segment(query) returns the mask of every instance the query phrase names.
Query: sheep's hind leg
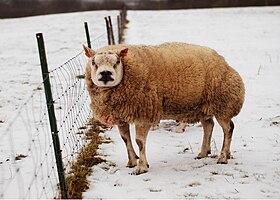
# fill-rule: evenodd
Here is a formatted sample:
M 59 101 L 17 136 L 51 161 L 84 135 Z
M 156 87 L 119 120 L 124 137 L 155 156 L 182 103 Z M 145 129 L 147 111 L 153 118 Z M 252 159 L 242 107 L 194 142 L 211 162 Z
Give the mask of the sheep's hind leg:
M 206 119 L 208 120 L 202 119 L 200 120 L 204 131 L 203 141 L 201 149 L 201 151 L 196 158 L 199 159 L 206 157 L 211 153 L 210 146 L 211 139 L 214 125 L 214 122 L 212 118 Z
M 136 154 L 132 145 L 131 139 L 130 135 L 129 124 L 125 123 L 127 124 L 119 125 L 118 124 L 118 128 L 121 136 L 126 146 L 128 156 L 128 160 L 127 167 L 131 168 L 136 166 L 137 164 L 137 159 L 139 158 Z
M 229 119 L 230 120 L 226 120 L 219 118 L 217 118 L 218 123 L 219 123 L 222 128 L 224 133 L 224 137 L 223 144 L 220 156 L 217 163 L 220 164 L 226 164 L 228 163 L 227 159 L 230 159 L 230 148 L 232 137 L 233 132 L 234 128 L 234 123 Z
M 148 171 L 148 167 L 149 167 L 146 157 L 146 141 L 149 130 L 151 126 L 151 125 L 146 124 L 140 125 L 141 124 L 136 124 L 136 142 L 139 148 L 140 156 L 140 160 L 139 158 L 137 169 L 131 173 L 134 175 L 138 175 L 144 173 Z

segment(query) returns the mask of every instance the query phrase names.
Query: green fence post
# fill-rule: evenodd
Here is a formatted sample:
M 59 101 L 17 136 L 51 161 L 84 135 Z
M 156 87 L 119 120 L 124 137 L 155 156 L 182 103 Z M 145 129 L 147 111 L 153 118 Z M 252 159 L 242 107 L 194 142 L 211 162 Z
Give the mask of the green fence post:
M 37 33 L 36 36 L 37 40 L 40 59 L 42 74 L 44 84 L 45 94 L 47 105 L 49 119 L 54 149 L 56 162 L 59 181 L 60 188 L 61 192 L 61 198 L 63 199 L 67 199 L 67 190 L 64 172 L 64 169 L 62 159 L 62 155 L 61 151 L 59 138 L 58 133 L 56 118 L 54 110 L 54 103 L 52 95 L 50 82 L 48 68 L 45 49 L 43 35 L 42 33 Z

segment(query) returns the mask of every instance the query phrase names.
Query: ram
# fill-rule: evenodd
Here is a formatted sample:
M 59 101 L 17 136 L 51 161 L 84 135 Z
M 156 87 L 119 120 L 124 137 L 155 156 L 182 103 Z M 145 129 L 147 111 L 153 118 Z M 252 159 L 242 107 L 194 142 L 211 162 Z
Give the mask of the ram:
M 95 118 L 106 124 L 117 125 L 121 136 L 126 145 L 128 156 L 128 167 L 137 167 L 133 174 L 139 174 L 147 172 L 149 166 L 146 157 L 146 140 L 150 127 L 157 124 L 161 120 L 176 120 L 187 123 L 201 122 L 204 132 L 202 147 L 197 159 L 207 157 L 210 152 L 210 144 L 214 123 L 213 118 L 214 116 L 223 130 L 224 135 L 223 146 L 217 163 L 226 164 L 230 156 L 230 147 L 234 126 L 232 118 L 239 113 L 243 105 L 245 89 L 240 75 L 228 65 L 224 58 L 215 51 L 206 47 L 182 43 L 165 43 L 157 46 L 126 45 L 107 46 L 97 51 L 84 47 L 85 53 L 89 59 L 86 68 L 86 79 L 87 87 L 91 100 L 91 108 Z M 138 157 L 133 148 L 131 140 L 129 126 L 132 122 L 136 126 L 136 142 L 139 148 L 139 161 L 137 165 Z

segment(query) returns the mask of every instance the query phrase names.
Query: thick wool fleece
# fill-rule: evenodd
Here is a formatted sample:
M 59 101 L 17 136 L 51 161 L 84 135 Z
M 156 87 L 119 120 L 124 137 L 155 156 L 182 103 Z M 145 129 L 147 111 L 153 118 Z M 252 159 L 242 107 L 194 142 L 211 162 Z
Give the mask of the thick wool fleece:
M 244 100 L 244 85 L 241 78 L 237 72 L 227 64 L 223 57 L 219 55 L 213 50 L 209 48 L 200 46 L 181 43 L 166 43 L 158 46 L 140 46 L 126 45 L 108 46 L 97 51 L 97 53 L 105 51 L 111 50 L 117 53 L 124 48 L 128 48 L 128 55 L 121 60 L 124 66 L 124 74 L 123 79 L 118 86 L 111 88 L 101 88 L 94 85 L 91 79 L 91 68 L 89 62 L 86 67 L 86 76 L 87 86 L 91 99 L 91 106 L 93 113 L 97 119 L 108 117 L 118 124 L 123 122 L 132 123 L 147 123 L 156 124 L 161 119 L 172 119 L 192 123 L 198 122 L 202 118 L 216 117 L 226 119 L 230 119 L 238 114 L 242 107 Z

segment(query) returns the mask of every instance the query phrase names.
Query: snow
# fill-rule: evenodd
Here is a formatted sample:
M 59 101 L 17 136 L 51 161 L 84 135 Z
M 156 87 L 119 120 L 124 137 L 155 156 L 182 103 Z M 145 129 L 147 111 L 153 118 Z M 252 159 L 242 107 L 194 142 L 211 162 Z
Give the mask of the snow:
M 86 12 L 66 14 L 61 14 L 22 18 L 14 19 L 4 19 L 0 20 L 0 24 L 1 30 L 0 34 L 1 46 L 0 56 L 1 64 L 1 81 L 0 88 L 1 94 L 0 105 L 0 120 L 9 121 L 10 112 L 18 108 L 22 105 L 22 101 L 27 98 L 25 95 L 26 91 L 31 91 L 42 82 L 37 45 L 35 34 L 41 32 L 44 34 L 45 43 L 49 67 L 50 70 L 59 66 L 74 56 L 82 50 L 82 44 L 86 43 L 86 39 L 84 31 L 84 22 L 87 21 L 89 25 L 90 33 L 92 40 L 105 33 L 105 24 L 104 17 L 109 15 L 116 16 L 116 11 L 98 11 L 94 12 Z M 96 47 L 106 44 L 106 35 L 104 35 L 97 40 L 93 42 L 93 46 Z M 13 90 L 7 90 L 12 84 Z M 11 68 L 15 70 L 11 74 Z M 28 92 L 27 97 L 32 93 Z
M 41 84 L 42 78 L 35 34 L 39 32 L 44 32 L 45 44 L 50 71 L 60 66 L 74 56 L 82 51 L 82 44 L 86 44 L 86 39 L 84 31 L 84 21 L 88 22 L 93 47 L 98 48 L 107 44 L 107 40 L 104 17 L 111 15 L 114 23 L 116 20 L 117 11 L 98 11 L 94 12 L 88 12 L 31 17 L 12 19 L 4 19 L 0 20 L 0 51 L 0 67 L 1 71 L 0 76 L 0 176 L 0 198 L 53 198 L 58 195 L 57 188 L 57 176 L 50 130 L 47 116 L 44 92 Z M 73 135 L 68 139 L 67 131 L 72 122 L 65 120 L 67 124 L 63 127 L 59 127 L 64 167 L 68 167 L 68 160 L 75 158 L 72 154 L 77 152 L 84 142 L 81 141 L 82 136 Z M 51 77 L 52 83 L 61 84 L 61 86 L 55 85 L 53 88 L 54 98 L 62 89 L 66 87 L 65 83 L 73 83 L 68 73 L 58 70 L 52 74 L 63 76 L 55 79 Z M 57 119 L 60 123 L 64 114 L 70 103 L 74 103 L 72 99 L 68 103 L 64 98 L 60 102 L 56 101 L 56 113 Z M 76 90 L 71 93 L 74 97 L 84 90 L 84 94 L 87 94 L 82 82 L 80 81 Z M 77 115 L 76 109 L 81 109 L 82 105 L 78 104 L 72 113 L 71 118 Z M 13 160 L 18 155 L 26 155 L 27 157 L 20 160 Z M 86 105 L 89 114 L 89 101 Z M 72 70 L 71 72 L 80 70 L 78 69 Z M 70 78 L 65 80 L 65 76 Z M 61 105 L 61 109 L 57 108 Z
M 149 133 L 147 144 L 147 158 L 150 166 L 149 172 L 138 176 L 129 175 L 133 169 L 126 168 L 127 158 L 125 147 L 116 127 L 103 134 L 111 138 L 112 143 L 102 145 L 99 152 L 109 162 L 93 167 L 93 175 L 89 177 L 90 187 L 84 194 L 84 198 L 173 198 L 280 198 L 280 128 L 277 124 L 280 120 L 280 60 L 280 7 L 265 7 L 249 8 L 211 9 L 161 11 L 128 11 L 129 22 L 125 38 L 127 44 L 158 44 L 169 41 L 179 41 L 208 46 L 218 51 L 240 74 L 245 82 L 246 92 L 246 99 L 241 114 L 234 118 L 235 128 L 231 149 L 233 157 L 227 165 L 216 165 L 217 158 L 193 159 L 198 155 L 202 139 L 202 129 L 198 124 L 188 127 L 183 134 L 175 133 L 176 122 L 171 121 L 162 121 L 158 130 Z M 10 177 L 10 171 L 13 164 L 6 160 L 15 154 L 26 153 L 29 146 L 29 134 L 24 132 L 29 128 L 23 123 L 19 123 L 17 127 L 13 127 L 13 136 L 5 135 L 5 139 L 2 138 L 8 124 L 12 122 L 16 113 L 41 82 L 41 75 L 35 35 L 38 31 L 44 33 L 48 60 L 50 69 L 56 68 L 81 51 L 81 46 L 85 41 L 83 22 L 88 21 L 92 38 L 100 36 L 93 45 L 95 49 L 106 43 L 104 16 L 114 16 L 119 12 L 113 11 L 94 11 L 88 12 L 63 14 L 0 20 L 0 78 L 0 120 L 5 122 L 0 124 L 0 162 L 0 194 L 4 191 L 5 197 L 14 198 L 22 198 L 33 172 L 34 162 L 30 157 L 17 162 L 21 168 L 20 181 L 6 182 Z M 221 128 L 215 124 L 211 146 L 213 156 L 218 155 L 221 147 L 223 136 Z M 34 187 L 27 198 L 53 198 L 52 193 L 53 188 L 48 188 L 51 194 L 38 194 Z M 35 142 L 32 146 L 37 151 L 32 152 L 36 159 L 45 149 Z M 32 109 L 43 106 L 44 97 L 34 100 Z M 51 143 L 49 136 L 35 136 L 47 145 Z M 12 151 L 9 147 L 10 143 L 3 143 L 13 137 Z M 35 186 L 41 187 L 41 177 Z M 132 125 L 132 137 L 134 138 L 135 129 Z M 17 121 L 25 118 L 24 114 Z M 134 146 L 137 151 L 137 146 L 134 141 Z
M 158 44 L 169 41 L 179 41 L 208 46 L 216 50 L 225 57 L 229 64 L 239 72 L 245 82 L 246 92 L 246 100 L 241 113 L 234 119 L 235 127 L 231 149 L 233 157 L 226 166 L 216 164 L 217 158 L 206 158 L 199 160 L 193 159 L 198 155 L 202 139 L 202 129 L 198 124 L 188 127 L 183 134 L 175 133 L 176 123 L 171 121 L 162 121 L 158 130 L 149 132 L 147 143 L 147 157 L 150 167 L 148 173 L 137 176 L 130 175 L 133 169 L 126 168 L 127 158 L 125 146 L 116 128 L 105 133 L 105 137 L 110 137 L 113 143 L 101 145 L 100 153 L 109 162 L 93 167 L 94 174 L 88 178 L 91 182 L 90 188 L 84 194 L 84 198 L 150 198 L 255 198 L 280 198 L 280 126 L 275 124 L 280 121 L 280 46 L 280 7 L 264 7 L 258 8 L 205 9 L 195 10 L 155 11 L 128 11 L 129 22 L 126 34 L 126 44 Z M 219 125 L 215 122 L 211 148 L 213 156 L 219 155 L 223 138 L 223 134 Z M 135 132 L 133 125 L 131 133 L 134 138 Z M 133 146 L 138 151 L 135 141 Z

